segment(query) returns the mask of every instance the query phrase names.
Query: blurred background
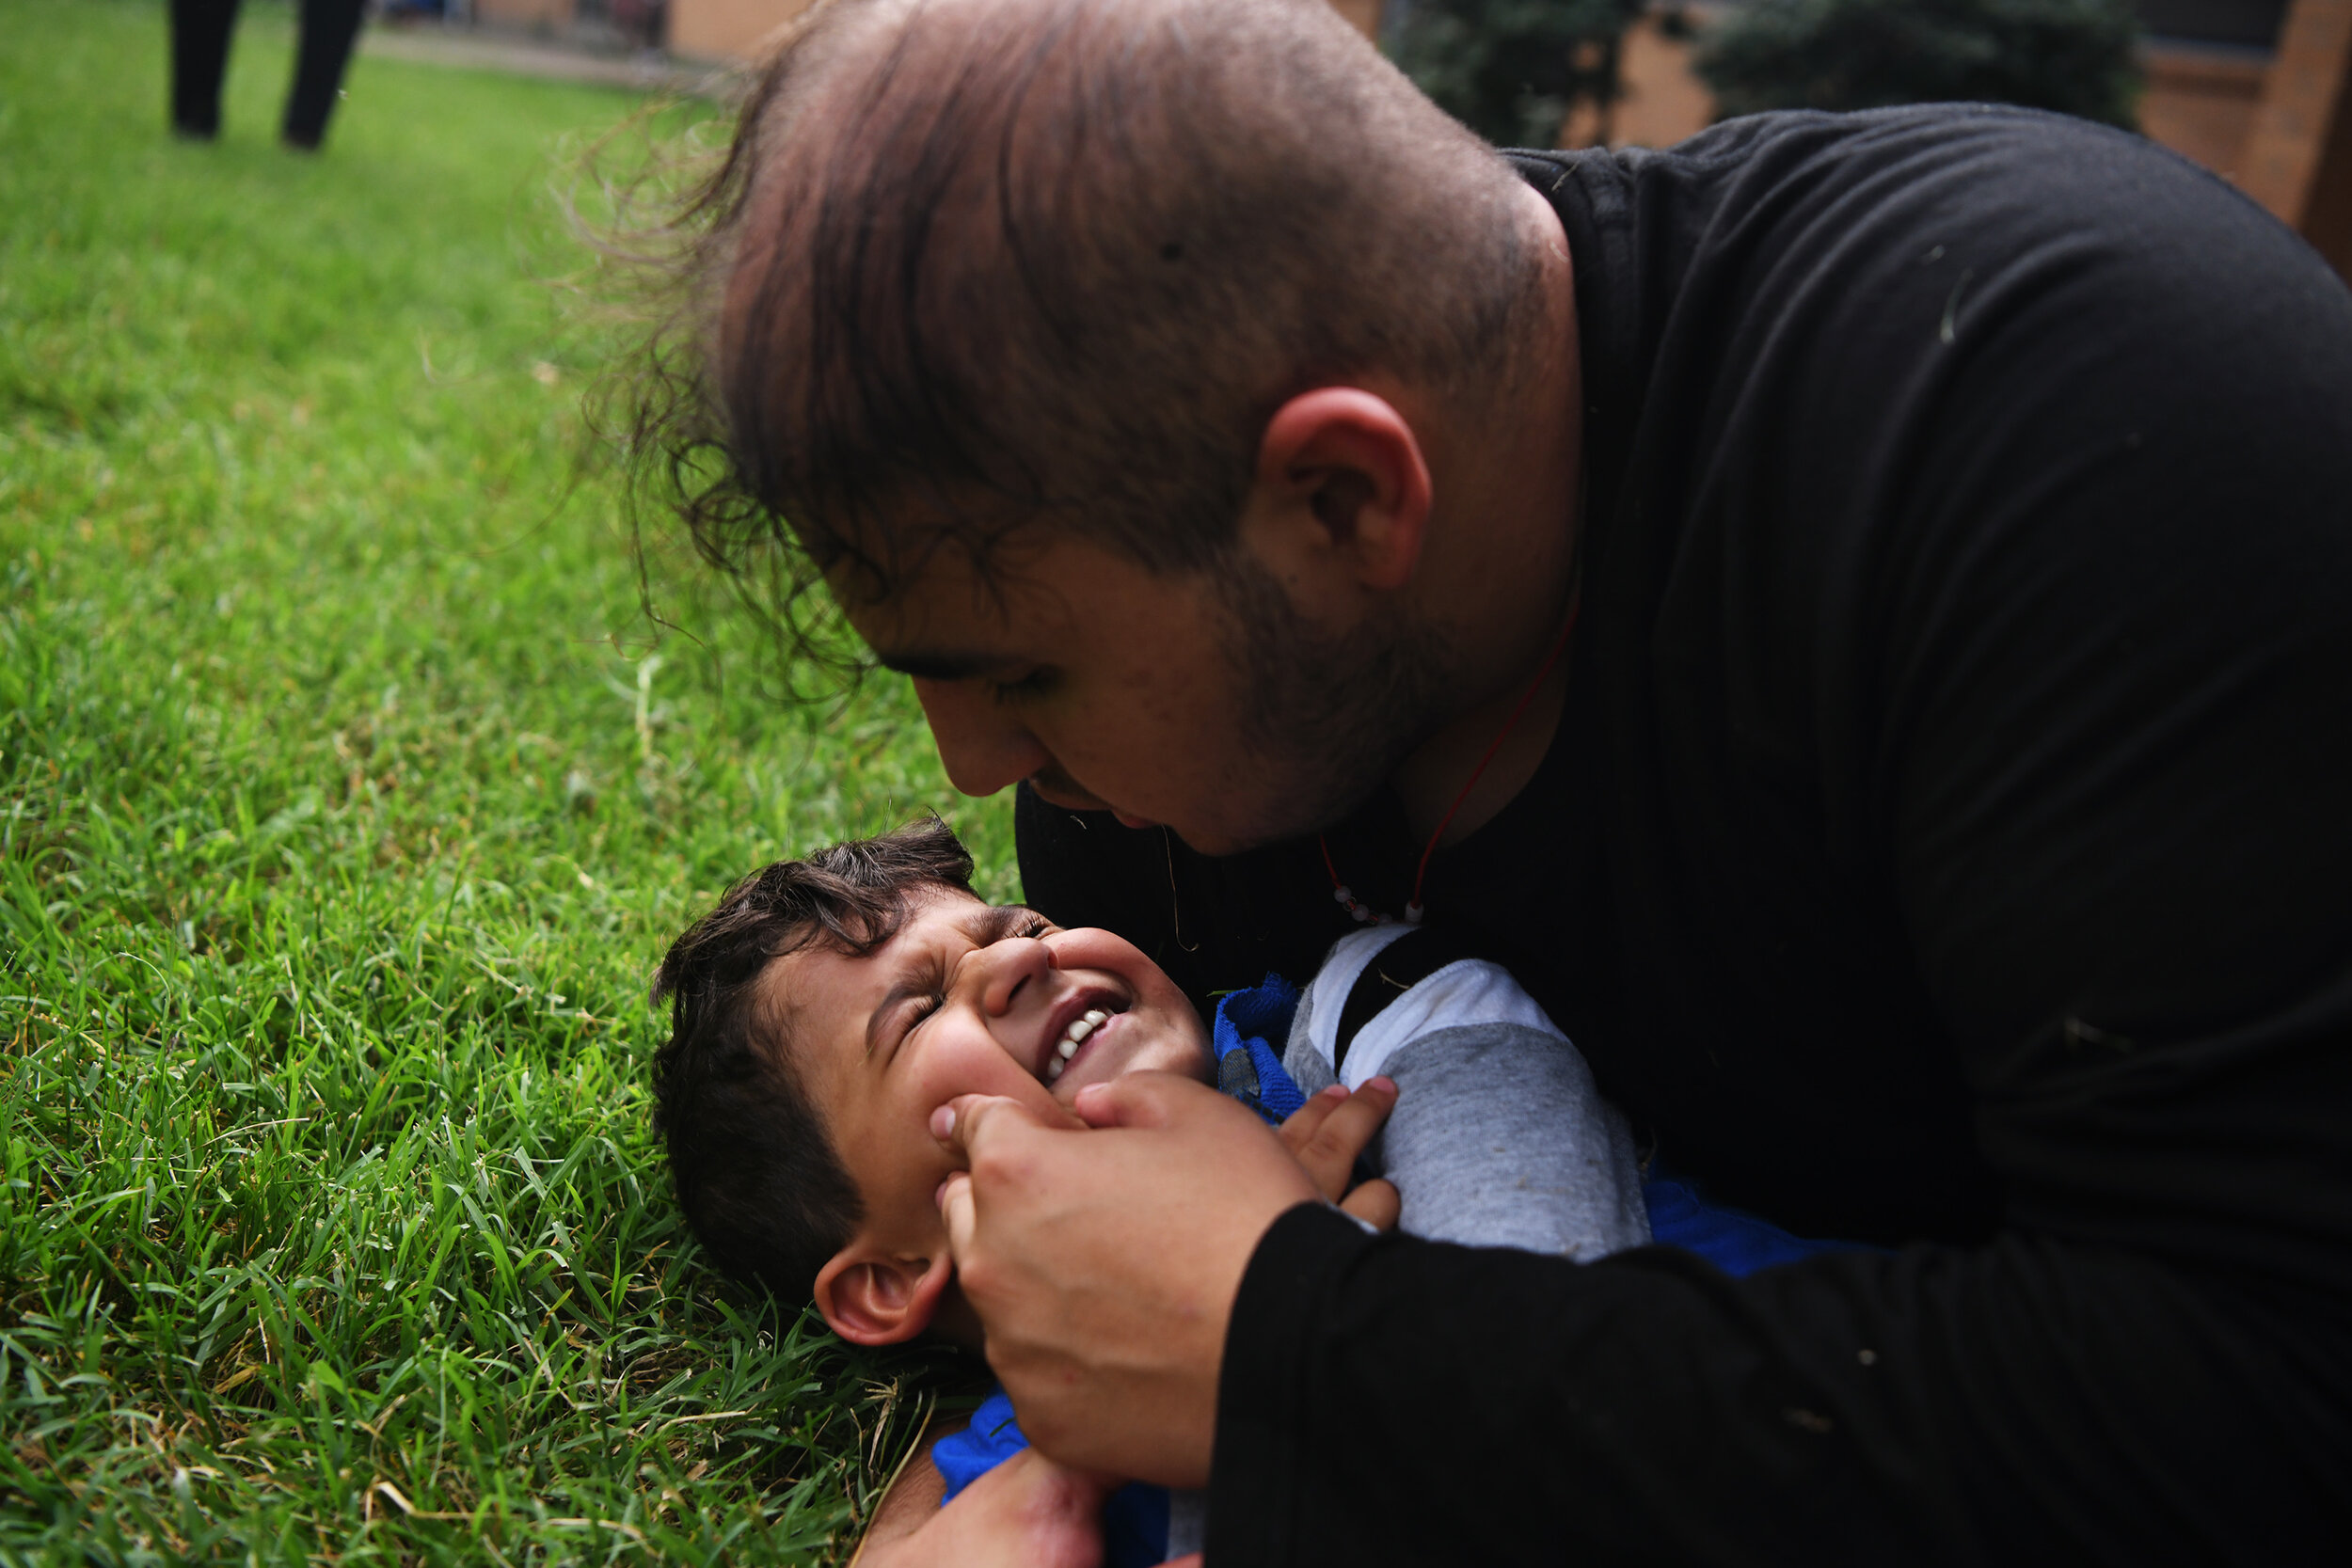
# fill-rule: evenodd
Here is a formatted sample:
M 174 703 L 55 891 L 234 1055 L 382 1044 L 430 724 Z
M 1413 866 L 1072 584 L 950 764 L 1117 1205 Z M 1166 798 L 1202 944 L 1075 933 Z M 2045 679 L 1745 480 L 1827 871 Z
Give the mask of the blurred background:
M 323 128 L 280 119 L 318 18 L 352 20 L 351 0 L 0 0 L 0 1563 L 842 1563 L 931 1410 L 971 1400 L 971 1365 L 848 1348 L 799 1312 L 725 1291 L 681 1235 L 648 1119 L 644 1064 L 667 1029 L 644 987 L 663 945 L 753 866 L 940 810 L 974 848 L 986 895 L 1018 895 L 1009 801 L 955 796 L 903 680 L 834 683 L 736 603 L 737 589 L 625 506 L 581 398 L 622 357 L 632 328 L 581 230 L 645 214 L 672 170 L 723 144 L 727 94 L 803 0 L 385 0 L 322 82 Z M 1340 0 L 1344 12 L 1461 119 L 1502 143 L 1664 145 L 1747 109 L 1997 98 L 2131 125 L 2233 181 L 2345 266 L 2352 256 L 2351 0 Z M 220 24 L 200 105 L 174 104 L 173 13 Z
M 1970 98 L 2053 109 L 2134 128 L 2230 180 L 2312 241 L 2348 277 L 2352 264 L 2352 0 L 1332 0 L 1443 104 L 1491 139 L 1511 145 L 1670 145 L 1724 116 L 1783 107 L 1846 109 Z M 476 39 L 703 66 L 746 61 L 809 0 L 392 0 L 386 20 Z

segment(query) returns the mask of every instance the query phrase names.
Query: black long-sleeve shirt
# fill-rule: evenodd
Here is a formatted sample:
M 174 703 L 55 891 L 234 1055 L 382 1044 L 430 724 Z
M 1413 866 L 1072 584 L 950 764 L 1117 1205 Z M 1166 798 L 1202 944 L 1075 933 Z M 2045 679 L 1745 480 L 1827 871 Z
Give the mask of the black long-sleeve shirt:
M 1242 1286 L 1225 1351 L 1207 1546 L 1210 1563 L 2332 1561 L 2352 1551 L 2352 298 L 2312 252 L 2217 181 L 2135 138 L 2043 115 L 1947 108 L 1733 121 L 1670 151 L 1520 156 L 1563 219 L 1576 268 L 1587 404 L 1583 613 L 1558 737 L 1521 797 L 1430 867 L 1429 913 L 1511 962 L 1648 1139 L 1709 1192 L 1802 1232 L 1883 1244 L 1732 1280 L 1655 1247 L 1593 1265 L 1364 1235 L 1323 1211 L 1294 1211 L 1262 1241 Z M 1027 895 L 1057 920 L 1121 929 L 1200 997 L 1276 969 L 1302 975 L 1346 922 L 1312 840 L 1219 861 L 1025 797 L 1018 817 Z M 1375 907 L 1401 908 L 1418 847 L 1385 794 L 1327 836 L 1342 877 Z

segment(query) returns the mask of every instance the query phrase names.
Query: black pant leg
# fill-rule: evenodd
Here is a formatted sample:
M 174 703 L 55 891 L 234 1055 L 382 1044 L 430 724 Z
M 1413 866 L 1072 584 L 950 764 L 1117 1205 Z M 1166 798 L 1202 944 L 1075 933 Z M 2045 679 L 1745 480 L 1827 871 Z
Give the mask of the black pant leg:
M 361 21 L 364 0 L 302 0 L 296 71 L 284 113 L 282 135 L 287 144 L 307 150 L 318 147 L 334 106 Z
M 217 135 L 220 119 L 220 96 L 230 44 L 240 0 L 171 0 L 169 21 L 172 46 L 171 124 L 180 135 L 209 139 Z

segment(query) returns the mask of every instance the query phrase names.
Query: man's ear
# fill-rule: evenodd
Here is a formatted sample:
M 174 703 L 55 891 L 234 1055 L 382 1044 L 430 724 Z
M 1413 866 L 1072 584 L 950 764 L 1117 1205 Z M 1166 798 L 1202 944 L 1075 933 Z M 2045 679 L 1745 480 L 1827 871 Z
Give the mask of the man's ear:
M 1357 585 L 1381 591 L 1400 589 L 1412 578 L 1424 541 L 1434 489 L 1422 446 L 1409 421 L 1391 403 L 1360 388 L 1334 387 L 1301 393 L 1279 407 L 1265 426 L 1244 526 L 1261 560 L 1288 581 L 1336 567 Z
M 814 1286 L 815 1302 L 827 1323 L 841 1338 L 864 1345 L 878 1346 L 912 1340 L 930 1325 L 942 1295 L 953 1278 L 952 1259 L 943 1238 L 934 1255 L 896 1256 L 861 1239 L 835 1254 L 821 1269 Z

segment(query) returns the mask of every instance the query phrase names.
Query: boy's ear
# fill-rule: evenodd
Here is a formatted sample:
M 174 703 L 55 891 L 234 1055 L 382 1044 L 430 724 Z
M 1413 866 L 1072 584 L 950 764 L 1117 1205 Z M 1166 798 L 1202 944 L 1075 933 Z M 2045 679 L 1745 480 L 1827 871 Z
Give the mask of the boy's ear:
M 912 1340 L 928 1328 L 953 1276 L 952 1259 L 943 1238 L 935 1255 L 896 1256 L 860 1238 L 834 1256 L 819 1272 L 814 1286 L 815 1304 L 830 1326 L 843 1338 L 872 1347 Z

